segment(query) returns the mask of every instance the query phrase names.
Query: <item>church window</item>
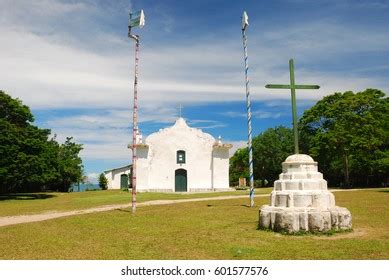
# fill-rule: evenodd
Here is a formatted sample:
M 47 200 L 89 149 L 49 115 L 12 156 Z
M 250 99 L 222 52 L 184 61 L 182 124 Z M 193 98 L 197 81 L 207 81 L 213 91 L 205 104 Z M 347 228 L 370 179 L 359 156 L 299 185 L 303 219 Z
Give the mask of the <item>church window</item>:
M 182 164 L 185 163 L 185 151 L 181 150 L 177 151 L 177 162 L 178 164 Z

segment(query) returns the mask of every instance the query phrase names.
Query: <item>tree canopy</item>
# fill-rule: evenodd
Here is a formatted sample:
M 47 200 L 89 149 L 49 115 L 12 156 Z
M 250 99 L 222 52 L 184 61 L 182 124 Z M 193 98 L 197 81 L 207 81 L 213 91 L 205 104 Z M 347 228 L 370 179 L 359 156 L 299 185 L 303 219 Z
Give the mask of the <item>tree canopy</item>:
M 108 186 L 108 181 L 105 175 L 103 174 L 105 173 L 101 173 L 99 176 L 99 186 L 102 190 L 106 190 Z
M 48 129 L 42 129 L 33 125 L 34 118 L 28 106 L 24 105 L 19 99 L 15 99 L 0 90 L 0 172 L 0 192 L 4 193 L 13 192 L 25 192 L 51 190 L 68 191 L 72 183 L 81 181 L 83 169 L 82 163 L 79 153 L 82 149 L 82 145 L 74 143 L 70 136 L 62 145 L 57 142 L 55 137 L 51 137 L 51 131 Z
M 274 128 L 270 128 L 253 138 L 253 144 L 254 176 L 255 180 L 267 181 L 269 184 L 278 178 L 278 176 L 282 169 L 281 164 L 283 160 L 293 152 L 293 133 L 291 129 L 281 126 Z M 237 184 L 239 177 L 249 177 L 248 164 L 248 148 L 238 149 L 237 151 L 230 160 L 230 182 L 233 186 Z
M 388 98 L 382 91 L 375 89 L 366 89 L 365 91 L 356 93 L 349 91 L 342 93 L 337 93 L 325 97 L 305 112 L 299 122 L 300 144 L 301 151 L 312 156 L 318 163 L 319 169 L 331 186 L 346 187 L 380 186 L 387 180 L 389 172 L 389 105 Z M 281 169 L 281 164 L 287 156 L 293 154 L 293 136 L 291 128 L 277 127 L 268 129 L 253 139 L 254 178 L 271 182 L 277 179 Z M 238 150 L 230 160 L 230 184 L 236 185 L 239 177 L 248 177 L 248 152 L 246 148 Z
M 389 100 L 382 91 L 374 89 L 368 89 L 362 92 L 354 93 L 350 91 L 335 94 L 325 97 L 304 113 L 300 120 L 299 125 L 303 145 L 303 150 L 313 156 L 319 163 L 319 167 L 331 184 L 347 186 L 375 186 L 380 184 L 389 173 Z

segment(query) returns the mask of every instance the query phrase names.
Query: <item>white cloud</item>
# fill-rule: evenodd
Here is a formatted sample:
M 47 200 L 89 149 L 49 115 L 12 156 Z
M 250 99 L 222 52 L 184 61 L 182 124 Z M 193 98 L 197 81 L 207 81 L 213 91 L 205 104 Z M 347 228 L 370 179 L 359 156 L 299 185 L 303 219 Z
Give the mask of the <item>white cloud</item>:
M 35 34 L 24 29 L 15 29 L 4 26 L 0 30 L 4 43 L 0 45 L 0 50 L 3 67 L 0 71 L 2 87 L 11 94 L 21 98 L 33 108 L 64 108 L 87 107 L 106 108 L 111 107 L 130 108 L 132 92 L 132 56 L 127 52 L 128 45 L 123 44 L 118 52 L 107 54 L 85 49 L 76 45 L 64 44 L 60 41 L 52 41 L 50 36 Z M 141 107 L 160 107 L 179 102 L 185 103 L 219 101 L 235 101 L 244 99 L 243 77 L 241 51 L 232 41 L 216 41 L 206 44 L 200 40 L 198 44 L 153 47 L 147 46 L 142 50 L 139 85 L 139 98 Z M 274 82 L 288 82 L 287 57 L 299 50 L 299 54 L 304 53 L 300 61 L 305 63 L 309 59 L 314 62 L 314 57 L 325 57 L 337 52 L 363 50 L 363 45 L 368 50 L 380 50 L 389 46 L 389 40 L 382 34 L 373 32 L 367 37 L 348 34 L 349 30 L 337 29 L 333 26 L 326 25 L 313 27 L 296 28 L 285 38 L 285 33 L 279 31 L 267 32 L 264 37 L 265 44 L 259 44 L 259 50 L 251 52 L 250 58 L 253 62 L 250 74 L 251 80 L 251 95 L 253 100 L 288 99 L 290 94 L 286 91 L 265 90 L 263 84 Z M 335 91 L 354 90 L 362 90 L 368 87 L 380 87 L 385 89 L 389 86 L 381 79 L 374 77 L 361 77 L 358 71 L 341 78 L 338 73 L 312 71 L 299 68 L 299 59 L 296 63 L 296 78 L 299 83 L 319 83 L 321 87 L 320 91 L 298 92 L 298 99 L 317 100 L 324 95 Z M 345 40 L 332 39 L 316 42 L 317 30 L 330 28 L 328 36 L 338 31 L 340 36 L 346 36 Z M 280 47 L 266 46 L 274 41 L 282 43 Z M 354 35 L 357 40 L 355 48 L 349 42 Z M 294 40 L 292 34 L 306 34 L 301 38 Z
M 195 119 L 191 120 L 187 120 L 188 125 L 195 127 L 199 129 L 212 129 L 217 128 L 226 127 L 227 125 L 219 121 L 211 120 L 202 120 Z
M 130 1 L 104 2 L 104 8 L 100 7 L 93 1 L 65 2 L 57 0 L 21 1 L 3 0 L 0 4 L 0 35 L 2 39 L 0 46 L 0 81 L 2 89 L 35 109 L 72 108 L 95 109 L 96 113 L 91 113 L 48 120 L 47 124 L 61 139 L 68 135 L 74 135 L 76 140 L 86 145 L 82 157 L 97 159 L 126 159 L 131 157 L 126 143 L 131 139 L 133 72 L 133 44 L 123 37 L 110 33 L 102 27 L 102 19 L 115 20 L 115 14 L 129 8 Z M 389 50 L 389 37 L 384 29 L 363 27 L 355 28 L 321 20 L 286 27 L 275 27 L 260 34 L 255 31 L 255 21 L 250 25 L 249 48 L 251 97 L 253 101 L 266 101 L 269 107 L 285 104 L 289 106 L 290 94 L 288 90 L 270 90 L 263 88 L 266 83 L 289 83 L 288 58 L 296 57 L 296 81 L 300 84 L 320 84 L 320 90 L 298 91 L 297 98 L 299 103 L 315 100 L 333 92 L 350 90 L 359 91 L 369 87 L 389 90 L 386 79 L 368 75 L 367 71 L 378 71 L 387 69 L 385 65 L 355 69 L 349 69 L 339 72 L 331 61 L 342 60 L 345 54 L 358 56 L 358 52 L 379 52 Z M 178 104 L 199 104 L 224 101 L 245 101 L 242 54 L 240 37 L 237 33 L 234 39 L 202 37 L 174 43 L 154 42 L 150 38 L 141 46 L 139 88 L 140 122 L 172 123 L 178 115 Z M 205 129 L 221 128 L 225 123 L 209 120 L 191 120 L 192 125 Z M 255 118 L 279 118 L 283 113 L 272 113 L 265 109 L 252 112 Z M 162 28 L 168 32 L 174 22 L 168 12 L 163 12 L 165 24 Z M 226 112 L 227 117 L 246 117 L 246 113 Z M 311 66 L 325 62 L 328 70 L 314 70 L 319 68 Z M 244 141 L 234 143 L 234 149 L 243 145 Z M 148 37 L 146 28 L 144 34 Z
M 101 174 L 98 173 L 89 173 L 85 176 L 87 176 L 87 180 L 91 183 L 93 184 L 97 184 L 99 179 L 99 175 Z
M 286 113 L 282 112 L 276 112 L 261 110 L 256 110 L 251 112 L 252 116 L 253 117 L 259 119 L 276 119 L 281 117 L 282 116 L 286 115 Z M 247 118 L 247 113 L 238 112 L 232 111 L 227 111 L 229 112 L 222 113 L 222 115 L 227 116 L 233 118 L 239 117 L 240 118 Z
M 116 52 L 101 52 L 95 49 L 87 49 L 79 43 L 72 44 L 70 39 L 62 40 L 56 36 L 36 33 L 24 28 L 5 25 L 0 28 L 0 34 L 4 40 L 0 47 L 2 87 L 12 95 L 21 98 L 33 108 L 91 108 L 131 108 L 133 69 L 132 45 L 124 39 L 111 34 L 109 37 Z M 361 76 L 361 72 L 355 71 L 342 76 L 338 73 L 313 71 L 306 66 L 308 61 L 320 63 L 321 60 L 359 51 L 377 51 L 389 48 L 389 40 L 386 34 L 369 30 L 358 30 L 363 36 L 352 30 L 332 24 L 324 23 L 315 23 L 292 27 L 287 30 L 274 30 L 265 32 L 261 40 L 251 39 L 250 60 L 251 95 L 253 100 L 289 99 L 289 92 L 264 89 L 265 83 L 280 82 L 288 83 L 288 74 L 287 61 L 290 56 L 296 56 L 296 78 L 298 83 L 316 83 L 322 85 L 319 91 L 298 92 L 298 99 L 317 100 L 324 95 L 337 91 L 354 90 L 362 90 L 368 87 L 389 88 L 384 80 L 376 77 Z M 206 43 L 164 45 L 142 45 L 139 86 L 139 96 L 140 108 L 171 106 L 179 101 L 183 103 L 221 101 L 235 101 L 244 99 L 243 73 L 240 41 L 213 39 Z M 61 10 L 82 9 L 83 7 L 63 6 L 54 1 L 54 11 Z M 325 39 L 317 40 L 318 32 Z M 93 42 L 86 41 L 84 45 L 89 45 Z M 97 37 L 104 35 L 97 32 Z
M 229 143 L 233 145 L 229 152 L 230 157 L 232 157 L 234 154 L 238 149 L 247 147 L 247 142 L 245 141 L 232 141 L 224 140 L 224 142 Z
M 130 160 L 131 156 L 131 151 L 127 147 L 131 140 L 132 134 L 131 113 L 127 110 L 109 110 L 100 112 L 55 118 L 47 121 L 45 126 L 52 128 L 53 132 L 57 134 L 57 139 L 62 143 L 68 135 L 73 135 L 76 142 L 80 143 L 84 143 L 81 155 L 84 159 L 98 159 L 107 160 L 111 159 L 122 160 Z M 150 113 L 143 120 L 149 122 L 154 122 L 170 124 L 176 120 L 176 112 L 174 107 L 172 111 L 160 108 L 155 112 L 149 111 Z M 194 127 L 202 129 L 210 129 L 223 127 L 227 126 L 219 121 L 194 119 L 196 120 L 188 120 L 188 124 Z M 166 112 L 173 113 L 166 116 Z

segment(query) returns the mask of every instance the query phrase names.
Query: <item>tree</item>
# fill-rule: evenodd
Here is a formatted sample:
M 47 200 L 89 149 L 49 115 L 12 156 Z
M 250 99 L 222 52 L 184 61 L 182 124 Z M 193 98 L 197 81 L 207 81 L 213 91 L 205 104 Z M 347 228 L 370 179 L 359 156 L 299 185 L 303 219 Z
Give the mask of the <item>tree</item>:
M 21 191 L 34 191 L 46 185 L 48 177 L 55 176 L 56 170 L 51 164 L 51 158 L 56 158 L 55 151 L 52 155 L 48 152 L 52 147 L 52 141 L 48 142 L 48 138 L 50 134 L 50 130 L 40 129 L 30 123 L 35 120 L 28 107 L 23 105 L 21 101 L 17 99 L 13 99 L 8 95 L 1 91 L 0 92 L 0 151 L 1 155 L 0 160 L 0 192 Z
M 362 92 L 354 93 L 350 91 L 335 94 L 325 97 L 304 113 L 299 123 L 303 151 L 313 156 L 319 163 L 319 167 L 329 181 L 333 184 L 338 184 L 347 187 L 354 185 L 373 185 L 378 184 L 384 180 L 385 175 L 389 173 L 389 159 L 388 155 L 389 137 L 389 100 L 382 91 L 374 89 L 368 89 Z
M 27 126 L 35 120 L 28 106 L 22 104 L 22 101 L 18 99 L 14 99 L 8 95 L 4 92 L 0 90 L 0 119 L 7 122 L 15 125 L 19 127 L 23 127 Z
M 106 190 L 108 185 L 108 181 L 104 174 L 105 173 L 101 173 L 99 176 L 99 185 L 102 190 Z
M 267 181 L 270 185 L 277 179 L 282 170 L 282 166 L 281 164 L 287 157 L 293 153 L 293 130 L 282 126 L 279 126 L 275 128 L 270 128 L 253 138 L 253 153 L 254 173 L 254 177 L 256 180 Z M 230 184 L 235 185 L 237 184 L 239 177 L 249 177 L 248 163 L 248 148 L 244 148 L 236 151 L 236 152 L 230 160 Z
M 248 178 L 249 176 L 248 159 L 248 148 L 239 148 L 235 153 L 230 159 L 229 175 L 230 185 L 233 186 L 237 186 L 238 184 L 239 178 L 242 177 Z
M 81 145 L 73 143 L 70 140 L 61 145 L 56 141 L 55 136 L 50 138 L 51 131 L 47 129 L 41 129 L 33 125 L 34 118 L 28 106 L 22 104 L 20 100 L 12 98 L 1 90 L 0 93 L 0 193 L 17 192 L 28 192 L 50 190 L 60 190 L 67 191 L 66 186 L 70 186 L 69 182 L 77 182 L 82 170 L 81 159 L 77 156 L 81 149 Z
M 253 139 L 254 168 L 254 175 L 256 180 L 267 180 L 270 185 L 272 185 L 274 181 L 278 179 L 279 175 L 282 171 L 282 163 L 289 155 L 293 154 L 294 149 L 293 138 L 293 130 L 283 126 L 279 126 L 274 128 L 270 128 L 263 132 Z
M 60 145 L 59 150 L 58 156 L 58 160 L 59 165 L 58 165 L 60 176 L 60 185 L 58 186 L 60 191 L 66 191 L 70 188 L 72 183 L 78 183 L 82 181 L 83 175 L 83 169 L 82 160 L 79 156 L 79 154 L 82 149 L 82 145 L 72 142 L 73 137 L 67 137 L 65 143 Z

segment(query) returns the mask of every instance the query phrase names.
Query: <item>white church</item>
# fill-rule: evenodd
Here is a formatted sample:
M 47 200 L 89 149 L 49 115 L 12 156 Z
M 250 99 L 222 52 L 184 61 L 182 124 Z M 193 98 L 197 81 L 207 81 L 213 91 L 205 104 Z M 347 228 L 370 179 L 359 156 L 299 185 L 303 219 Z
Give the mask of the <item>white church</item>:
M 220 138 L 217 140 L 209 134 L 195 128 L 189 127 L 183 118 L 178 118 L 173 126 L 163 129 L 150 135 L 143 141 L 142 136 L 138 134 L 136 147 L 137 151 L 137 164 L 136 168 L 137 186 L 137 191 L 142 192 L 189 192 L 229 190 L 229 151 L 232 145 L 222 143 Z M 128 183 L 131 178 L 131 165 L 106 171 L 104 173 L 108 181 L 108 189 L 119 189 L 128 186 Z

